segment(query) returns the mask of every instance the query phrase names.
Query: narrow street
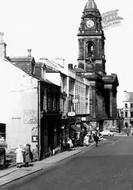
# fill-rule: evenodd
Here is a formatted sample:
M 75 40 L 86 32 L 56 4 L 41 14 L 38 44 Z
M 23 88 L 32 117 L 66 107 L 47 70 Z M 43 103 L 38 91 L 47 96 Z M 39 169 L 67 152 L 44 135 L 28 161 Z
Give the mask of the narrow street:
M 3 187 L 3 189 L 16 190 L 76 190 L 125 190 L 125 189 L 129 190 L 133 190 L 133 136 L 126 137 L 128 136 L 124 136 L 122 137 L 109 137 L 107 141 L 101 142 L 98 147 L 95 147 L 64 161 L 60 162 L 60 164 L 51 168 L 48 170 L 39 172 L 28 177 L 26 177 L 11 183 Z

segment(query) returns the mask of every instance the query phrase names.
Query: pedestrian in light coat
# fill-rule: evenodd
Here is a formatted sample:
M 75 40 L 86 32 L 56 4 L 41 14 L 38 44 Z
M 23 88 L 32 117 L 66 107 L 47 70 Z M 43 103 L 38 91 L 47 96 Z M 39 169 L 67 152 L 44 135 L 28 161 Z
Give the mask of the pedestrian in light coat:
M 22 146 L 23 145 L 19 145 L 17 149 L 16 150 L 16 166 L 18 167 L 22 167 L 22 166 L 24 163 L 24 150 Z
M 89 144 L 89 134 L 86 134 L 84 138 L 83 144 L 86 146 L 90 145 Z
M 67 142 L 68 150 L 71 150 L 73 146 L 72 140 L 69 138 L 68 137 Z

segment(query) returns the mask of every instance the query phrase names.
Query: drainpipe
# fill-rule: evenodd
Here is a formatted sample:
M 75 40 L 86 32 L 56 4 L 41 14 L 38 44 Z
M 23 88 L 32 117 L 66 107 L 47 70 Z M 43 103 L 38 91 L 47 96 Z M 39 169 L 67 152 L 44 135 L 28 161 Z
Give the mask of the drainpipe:
M 40 161 L 41 158 L 41 122 L 40 124 L 41 119 L 40 114 L 40 81 L 38 81 L 38 89 L 37 87 L 38 93 L 37 91 L 38 95 L 38 155 Z

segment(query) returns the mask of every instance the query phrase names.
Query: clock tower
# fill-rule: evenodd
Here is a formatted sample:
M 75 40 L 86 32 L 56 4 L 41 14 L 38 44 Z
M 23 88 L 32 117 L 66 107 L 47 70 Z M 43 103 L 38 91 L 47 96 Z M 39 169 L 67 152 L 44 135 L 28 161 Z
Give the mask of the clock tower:
M 83 77 L 87 85 L 88 90 L 86 94 L 88 95 L 87 99 L 89 103 L 88 110 L 89 116 L 91 121 L 97 122 L 98 126 L 102 128 L 104 126 L 104 122 L 108 120 L 109 124 L 114 122 L 117 117 L 117 105 L 116 100 L 118 82 L 117 76 L 116 74 L 106 75 L 105 64 L 106 60 L 105 59 L 105 53 L 104 49 L 105 39 L 101 21 L 102 21 L 101 15 L 94 0 L 87 0 L 81 19 L 78 35 L 78 40 L 79 50 L 78 61 L 77 76 L 79 75 Z
M 94 1 L 95 0 L 88 0 L 88 1 L 85 6 L 81 20 L 78 36 L 79 50 L 78 63 L 78 67 L 82 69 L 86 72 L 95 72 L 103 76 L 106 74 L 105 71 L 105 64 L 104 45 L 104 41 L 105 39 L 104 34 L 102 29 L 101 20 L 101 16 L 99 11 Z

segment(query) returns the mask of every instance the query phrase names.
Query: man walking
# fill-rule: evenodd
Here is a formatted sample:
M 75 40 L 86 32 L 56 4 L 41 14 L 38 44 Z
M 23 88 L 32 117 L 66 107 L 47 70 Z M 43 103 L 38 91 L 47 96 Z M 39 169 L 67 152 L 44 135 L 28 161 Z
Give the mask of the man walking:
M 97 130 L 96 131 L 94 135 L 94 140 L 96 144 L 96 148 L 98 146 L 99 136 L 99 134 Z

